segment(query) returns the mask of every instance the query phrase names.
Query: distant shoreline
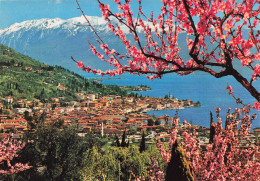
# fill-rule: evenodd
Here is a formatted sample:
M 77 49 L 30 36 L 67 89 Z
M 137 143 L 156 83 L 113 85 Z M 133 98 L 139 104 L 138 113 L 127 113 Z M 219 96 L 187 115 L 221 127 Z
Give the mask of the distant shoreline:
M 186 107 L 172 108 L 160 108 L 156 109 L 152 108 L 147 108 L 140 112 L 142 113 L 146 113 L 150 111 L 156 111 L 171 110 L 182 110 L 188 108 L 195 108 L 200 106 L 184 106 Z
M 127 79 L 124 77 L 85 77 L 86 79 L 91 80 L 105 80 L 118 79 Z M 84 76 L 83 75 L 83 77 L 84 77 Z

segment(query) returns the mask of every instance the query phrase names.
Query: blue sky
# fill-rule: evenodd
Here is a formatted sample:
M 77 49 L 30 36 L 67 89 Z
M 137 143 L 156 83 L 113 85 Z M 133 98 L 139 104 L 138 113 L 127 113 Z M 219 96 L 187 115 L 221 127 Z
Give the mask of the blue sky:
M 77 7 L 75 0 L 0 0 L 0 29 L 6 28 L 13 24 L 17 22 L 21 22 L 26 20 L 46 18 L 55 18 L 60 17 L 58 18 L 66 19 L 81 16 L 81 14 Z M 80 3 L 86 14 L 92 16 L 101 16 L 99 8 L 96 0 L 79 0 Z M 144 7 L 150 10 L 159 10 L 161 5 L 161 0 L 143 0 L 143 7 Z M 102 2 L 110 2 L 113 0 L 105 0 Z M 133 2 L 137 2 L 137 0 L 132 0 Z

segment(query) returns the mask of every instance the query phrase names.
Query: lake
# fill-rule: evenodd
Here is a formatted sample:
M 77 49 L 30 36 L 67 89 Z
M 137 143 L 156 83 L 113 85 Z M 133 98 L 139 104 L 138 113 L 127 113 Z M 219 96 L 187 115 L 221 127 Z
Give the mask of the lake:
M 215 111 L 218 106 L 222 109 L 221 114 L 223 119 L 224 119 L 227 111 L 230 106 L 233 111 L 235 107 L 240 108 L 242 105 L 237 105 L 234 99 L 231 95 L 228 94 L 228 90 L 226 90 L 227 84 L 227 80 L 232 87 L 235 93 L 233 94 L 237 97 L 239 97 L 246 103 L 252 103 L 257 101 L 232 77 L 226 77 L 218 79 L 214 77 L 207 75 L 200 75 L 194 74 L 181 77 L 175 74 L 165 75 L 162 79 L 156 79 L 152 81 L 143 76 L 122 75 L 123 79 L 110 79 L 101 81 L 104 84 L 115 84 L 120 86 L 127 85 L 131 85 L 136 86 L 142 84 L 147 85 L 153 89 L 150 91 L 137 92 L 143 96 L 158 97 L 163 97 L 167 94 L 171 93 L 174 97 L 180 100 L 185 99 L 190 99 L 195 102 L 200 101 L 202 107 L 190 108 L 184 109 L 179 111 L 179 116 L 181 120 L 186 119 L 189 123 L 192 119 L 193 124 L 209 127 L 210 111 L 213 111 L 214 121 L 217 121 Z M 150 111 L 146 113 L 151 115 L 155 113 L 157 117 L 166 114 L 172 116 L 174 116 L 176 112 L 175 110 L 163 110 L 159 111 Z M 260 127 L 260 113 L 259 117 L 254 120 L 252 127 Z M 260 85 L 256 85 L 257 89 L 260 90 Z M 251 112 L 259 113 L 260 112 L 255 110 Z

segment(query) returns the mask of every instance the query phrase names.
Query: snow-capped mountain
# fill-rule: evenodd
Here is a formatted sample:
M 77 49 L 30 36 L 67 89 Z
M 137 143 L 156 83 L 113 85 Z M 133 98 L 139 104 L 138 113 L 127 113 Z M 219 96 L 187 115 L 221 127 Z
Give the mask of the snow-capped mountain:
M 83 61 L 85 65 L 100 69 L 114 68 L 108 66 L 106 62 L 100 61 L 92 52 L 89 48 L 88 40 L 98 46 L 96 42 L 97 38 L 89 26 L 83 26 L 87 24 L 83 16 L 64 20 L 59 18 L 53 19 L 48 19 L 30 20 L 19 23 L 16 23 L 5 29 L 0 30 L 0 43 L 10 47 L 21 53 L 29 56 L 44 63 L 51 65 L 59 65 L 74 71 L 79 71 L 75 63 L 70 58 L 71 55 L 77 60 Z M 119 38 L 112 33 L 107 25 L 107 22 L 101 17 L 87 16 L 88 19 L 101 38 L 111 47 L 113 47 L 118 52 L 122 53 L 126 51 Z M 182 50 L 181 53 L 184 59 L 188 60 L 189 58 L 187 53 L 188 51 L 186 44 L 186 33 L 179 34 L 180 39 L 179 44 Z M 119 27 L 125 34 L 129 33 L 129 30 L 123 25 Z M 127 39 L 134 42 L 133 37 L 127 35 Z M 141 41 L 145 41 L 145 37 L 141 36 Z M 142 30 L 139 28 L 138 32 L 142 35 Z
M 52 65 L 59 65 L 70 69 L 77 70 L 75 64 L 71 61 L 70 56 L 72 56 L 78 60 L 82 60 L 87 63 L 87 65 L 93 66 L 96 68 L 104 68 L 104 64 L 95 57 L 89 49 L 88 39 L 89 40 L 94 43 L 97 38 L 92 31 L 89 26 L 85 26 L 87 21 L 82 16 L 65 20 L 59 18 L 53 19 L 48 19 L 30 20 L 19 23 L 16 23 L 5 29 L 0 30 L 0 43 L 8 46 L 39 61 Z M 118 39 L 110 31 L 105 20 L 100 17 L 88 17 L 89 20 L 94 28 L 105 41 L 112 45 L 117 45 Z M 126 28 L 122 30 L 126 32 Z
M 16 23 L 12 25 L 8 28 L 1 30 L 0 31 L 1 34 L 10 34 L 19 31 L 27 31 L 33 29 L 41 30 L 56 29 L 60 29 L 72 31 L 76 32 L 76 31 L 80 29 L 80 26 L 75 26 L 78 25 L 82 25 L 86 24 L 86 21 L 83 16 L 80 17 L 78 17 L 65 20 L 59 18 L 51 19 L 50 19 L 28 20 L 20 23 Z M 87 16 L 90 21 L 92 25 L 96 27 L 99 26 L 103 28 L 106 24 L 106 21 L 102 19 L 104 18 L 98 17 L 91 17 Z M 81 30 L 83 30 L 82 27 Z
M 77 60 L 83 61 L 85 65 L 104 70 L 110 68 L 105 62 L 101 61 L 93 54 L 89 48 L 88 40 L 95 44 L 97 38 L 89 26 L 83 26 L 87 24 L 83 16 L 64 20 L 59 18 L 53 19 L 48 19 L 30 20 L 19 23 L 16 23 L 5 29 L 0 30 L 0 43 L 10 47 L 21 53 L 29 56 L 44 63 L 51 65 L 59 65 L 74 71 L 80 71 L 75 64 L 70 58 L 71 55 Z M 107 25 L 107 22 L 101 17 L 87 16 L 88 19 L 101 38 L 118 52 L 124 53 L 125 49 L 120 40 L 112 33 Z M 178 44 L 181 48 L 180 56 L 185 60 L 189 59 L 188 51 L 186 41 L 186 33 L 180 33 L 178 39 Z M 129 32 L 126 27 L 122 26 L 120 27 L 125 33 Z M 141 41 L 145 41 L 144 37 L 141 36 Z M 208 39 L 209 48 L 211 45 Z M 128 36 L 127 36 L 130 41 L 132 39 Z M 244 32 L 248 32 L 248 30 L 244 30 Z M 138 32 L 141 33 L 142 29 Z

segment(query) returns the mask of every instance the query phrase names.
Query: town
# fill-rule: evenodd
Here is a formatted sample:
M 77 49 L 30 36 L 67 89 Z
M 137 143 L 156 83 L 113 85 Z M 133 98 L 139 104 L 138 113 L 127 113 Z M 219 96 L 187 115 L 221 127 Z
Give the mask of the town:
M 150 110 L 155 110 L 172 109 L 176 111 L 190 107 L 200 106 L 199 102 L 194 103 L 192 100 L 179 100 L 176 98 L 172 98 L 170 95 L 165 98 L 143 97 L 137 96 L 131 97 L 123 97 L 115 95 L 104 96 L 102 97 L 97 94 L 93 94 L 75 93 L 79 100 L 64 103 L 63 97 L 53 98 L 51 103 L 43 103 L 38 100 L 31 101 L 23 100 L 15 100 L 11 97 L 5 97 L 0 105 L 1 107 L 0 122 L 1 137 L 4 137 L 7 133 L 12 132 L 14 133 L 14 138 L 22 138 L 23 134 L 29 131 L 33 132 L 39 122 L 41 122 L 45 125 L 55 124 L 59 124 L 63 126 L 75 126 L 79 135 L 83 136 L 91 132 L 98 134 L 104 137 L 114 138 L 115 135 L 121 137 L 124 131 L 127 135 L 127 139 L 132 143 L 141 139 L 142 132 L 146 132 L 146 140 L 155 139 L 164 142 L 169 141 L 170 138 L 171 126 L 176 117 L 171 117 L 167 115 L 157 117 L 153 115 L 144 114 Z M 189 128 L 188 128 L 182 124 L 179 124 L 180 133 L 186 131 L 195 131 L 198 133 L 200 140 L 200 144 L 203 148 L 209 141 L 210 128 L 194 125 L 191 123 Z M 256 140 L 259 140 L 260 132 L 259 128 L 255 128 L 252 133 L 247 136 L 250 141 L 243 142 L 247 148 L 249 143 L 253 145 L 258 144 Z M 3 109 L 3 107 L 13 108 L 11 109 Z

